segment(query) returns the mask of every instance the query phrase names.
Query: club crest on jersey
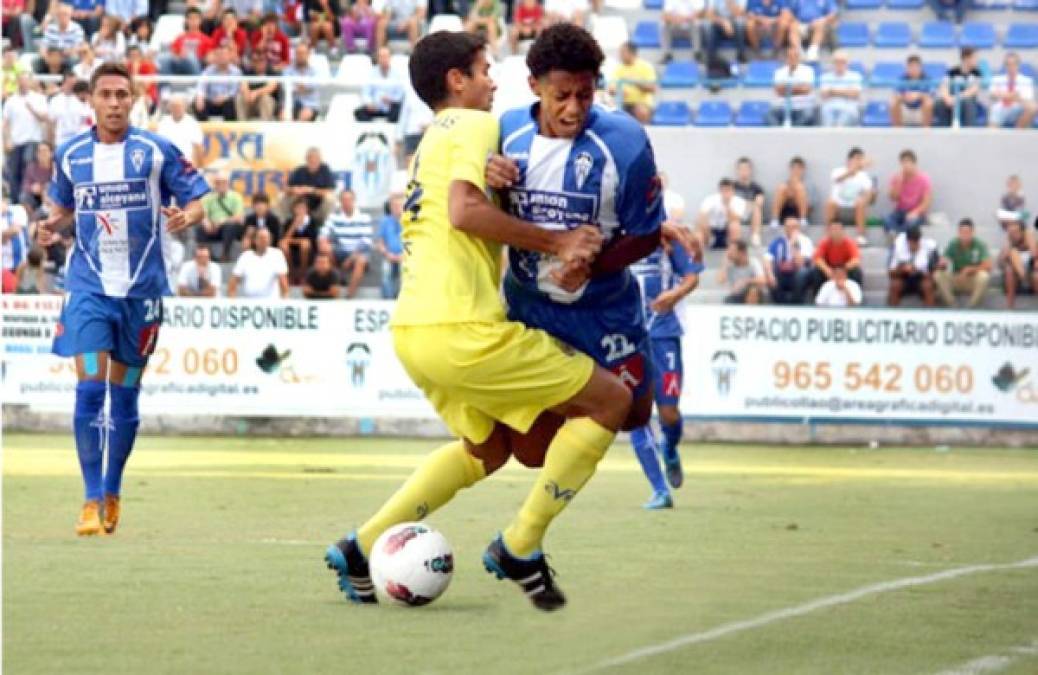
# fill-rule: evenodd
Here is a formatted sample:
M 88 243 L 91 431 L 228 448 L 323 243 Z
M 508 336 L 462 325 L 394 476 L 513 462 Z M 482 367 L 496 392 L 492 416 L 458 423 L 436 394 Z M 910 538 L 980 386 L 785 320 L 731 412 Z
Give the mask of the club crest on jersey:
M 593 167 L 594 161 L 591 155 L 586 152 L 580 152 L 574 160 L 574 166 L 577 189 L 583 189 Z
M 145 159 L 145 151 L 139 148 L 133 150 L 131 153 L 131 163 L 138 172 L 142 171 Z

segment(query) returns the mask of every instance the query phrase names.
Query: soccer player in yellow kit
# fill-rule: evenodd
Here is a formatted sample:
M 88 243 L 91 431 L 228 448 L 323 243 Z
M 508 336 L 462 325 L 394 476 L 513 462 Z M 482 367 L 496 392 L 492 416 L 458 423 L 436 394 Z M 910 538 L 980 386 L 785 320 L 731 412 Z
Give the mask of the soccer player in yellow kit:
M 583 226 L 553 232 L 506 214 L 488 198 L 485 180 L 486 159 L 499 148 L 498 120 L 489 113 L 495 86 L 490 77 L 484 39 L 467 33 L 438 32 L 420 40 L 410 60 L 410 75 L 417 94 L 437 113 L 413 160 L 403 223 L 404 256 L 402 288 L 391 325 L 397 356 L 458 440 L 443 445 L 428 456 L 411 477 L 368 521 L 326 550 L 325 561 L 337 575 L 339 587 L 352 602 L 376 603 L 367 558 L 377 537 L 394 524 L 423 518 L 450 500 L 461 489 L 474 484 L 505 464 L 517 443 L 550 412 L 567 418 L 550 443 L 539 477 L 513 522 L 489 545 L 482 559 L 489 572 L 516 582 L 536 607 L 548 611 L 564 606 L 565 598 L 555 584 L 540 547 L 546 528 L 590 478 L 630 410 L 632 396 L 618 378 L 581 353 L 566 349 L 545 333 L 508 320 L 499 294 L 501 244 L 552 254 L 567 264 L 591 263 L 603 241 L 597 229 Z

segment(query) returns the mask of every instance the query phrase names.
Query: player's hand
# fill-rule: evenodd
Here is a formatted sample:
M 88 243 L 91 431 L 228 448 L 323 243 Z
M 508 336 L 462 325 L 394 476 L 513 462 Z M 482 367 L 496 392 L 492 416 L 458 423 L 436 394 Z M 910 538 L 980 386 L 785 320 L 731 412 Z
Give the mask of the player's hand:
M 559 245 L 555 255 L 566 265 L 573 263 L 583 263 L 590 264 L 601 250 L 605 238 L 598 229 L 588 225 L 582 225 L 574 229 L 557 233 Z
M 658 315 L 666 314 L 672 311 L 677 303 L 678 299 L 677 294 L 670 291 L 662 293 L 651 303 L 650 308 Z
M 551 279 L 562 289 L 567 292 L 574 292 L 578 290 L 587 283 L 591 276 L 591 269 L 589 263 L 577 261 L 567 264 L 560 268 L 552 271 L 550 274 Z
M 661 237 L 664 243 L 668 244 L 672 242 L 676 241 L 687 251 L 691 252 L 699 249 L 693 240 L 697 238 L 690 230 L 679 223 L 671 221 L 665 221 L 661 227 Z
M 162 207 L 162 213 L 167 219 L 167 231 L 172 234 L 182 231 L 188 227 L 187 216 L 186 212 L 177 207 Z
M 61 238 L 58 232 L 61 215 L 53 212 L 48 218 L 37 221 L 36 226 L 36 240 L 39 245 L 45 248 L 49 247 L 58 242 Z
M 488 187 L 492 189 L 497 190 L 509 188 L 519 180 L 520 176 L 519 168 L 516 162 L 499 154 L 491 154 L 488 158 L 485 173 L 486 182 Z

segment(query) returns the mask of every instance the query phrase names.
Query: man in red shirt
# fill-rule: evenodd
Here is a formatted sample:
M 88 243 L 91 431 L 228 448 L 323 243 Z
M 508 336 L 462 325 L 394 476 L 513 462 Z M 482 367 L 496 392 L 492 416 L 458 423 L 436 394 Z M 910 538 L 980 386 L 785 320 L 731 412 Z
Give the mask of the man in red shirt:
M 245 30 L 240 26 L 235 10 L 228 7 L 221 16 L 221 24 L 212 34 L 213 45 L 227 44 L 233 51 L 231 62 L 236 65 L 240 66 L 248 45 L 248 38 Z
M 171 53 L 161 55 L 158 60 L 159 69 L 163 74 L 196 75 L 200 73 L 208 53 L 212 48 L 213 44 L 212 39 L 201 30 L 202 22 L 202 15 L 199 9 L 195 7 L 191 7 L 186 10 L 185 17 L 185 31 L 174 40 L 170 48 Z
M 127 47 L 127 67 L 135 81 L 142 76 L 158 74 L 158 69 L 153 61 L 143 53 L 140 46 L 136 44 L 132 44 Z M 147 86 L 147 94 L 150 101 L 150 108 L 154 108 L 158 101 L 158 86 L 153 79 Z
M 260 28 L 252 33 L 251 40 L 252 53 L 263 51 L 266 55 L 266 62 L 275 72 L 280 73 L 289 63 L 291 59 L 291 46 L 288 38 L 279 28 L 277 15 L 273 13 L 268 13 L 263 18 Z
M 520 4 L 516 7 L 514 19 L 510 34 L 510 42 L 513 53 L 518 53 L 518 43 L 523 40 L 533 40 L 537 38 L 543 28 L 544 18 L 544 9 L 538 0 L 521 0 Z
M 839 221 L 832 221 L 827 228 L 827 234 L 819 243 L 815 249 L 813 258 L 814 263 L 810 285 L 815 292 L 827 281 L 832 278 L 834 268 L 845 268 L 848 277 L 859 284 L 863 286 L 863 276 L 860 262 L 860 249 L 854 239 L 845 235 L 843 223 Z

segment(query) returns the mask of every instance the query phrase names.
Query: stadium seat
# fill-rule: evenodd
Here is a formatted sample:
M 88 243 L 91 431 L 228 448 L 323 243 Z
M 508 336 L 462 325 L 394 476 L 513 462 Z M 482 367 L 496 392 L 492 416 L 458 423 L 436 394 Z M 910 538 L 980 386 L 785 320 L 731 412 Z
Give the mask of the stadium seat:
M 730 125 L 732 120 L 732 110 L 728 102 L 723 100 L 718 101 L 714 100 L 701 102 L 695 116 L 694 125 L 700 127 L 726 127 Z
M 666 65 L 661 78 L 660 83 L 663 88 L 692 88 L 698 86 L 700 79 L 699 65 L 695 62 L 679 62 L 675 61 Z
M 342 58 L 336 73 L 336 80 L 339 84 L 361 87 L 367 82 L 374 67 L 369 56 L 362 54 L 348 54 Z
M 628 41 L 628 31 L 626 19 L 621 16 L 608 16 L 600 15 L 593 18 L 592 27 L 592 33 L 604 52 L 615 52 L 623 43 Z
M 862 117 L 862 127 L 891 127 L 891 122 L 889 104 L 884 101 L 869 101 L 866 105 Z
M 905 65 L 900 62 L 877 62 L 873 66 L 869 82 L 871 87 L 880 88 L 893 88 L 900 80 L 905 71 Z
M 956 43 L 956 32 L 954 23 L 946 21 L 933 21 L 924 23 L 920 31 L 918 46 L 922 48 L 933 49 L 945 49 L 954 47 Z
M 683 101 L 664 101 L 659 103 L 656 109 L 652 120 L 652 124 L 660 126 L 689 126 L 691 114 L 687 103 Z
M 769 60 L 751 61 L 746 66 L 742 81 L 743 86 L 754 88 L 767 88 L 773 85 L 775 72 L 780 66 L 779 61 Z
M 664 4 L 663 0 L 644 0 L 644 7 L 646 10 L 657 11 L 662 10 Z
M 394 54 L 391 58 L 391 62 L 390 71 L 400 76 L 405 80 L 409 80 L 409 54 Z
M 970 4 L 970 9 L 981 11 L 1006 10 L 1010 8 L 1010 0 L 973 0 Z
M 310 57 L 309 64 L 313 68 L 316 77 L 331 77 L 331 65 L 327 55 L 320 53 L 312 53 Z M 365 56 L 369 63 L 369 71 L 371 67 L 370 58 Z
M 641 9 L 641 0 L 605 0 L 604 5 L 610 9 L 621 13 L 628 14 L 635 12 Z
M 150 43 L 150 49 L 155 54 L 161 54 L 184 30 L 184 16 L 180 14 L 164 14 L 159 16 L 152 33 L 152 37 Z
M 877 10 L 882 8 L 882 0 L 847 0 L 845 7 L 848 10 Z
M 1021 63 L 1020 68 L 1020 72 L 1025 75 L 1034 79 L 1038 79 L 1038 71 L 1035 67 L 1028 63 Z
M 975 21 L 963 23 L 960 41 L 960 45 L 964 47 L 971 47 L 979 49 L 989 49 L 994 47 L 996 42 L 996 35 L 994 27 L 991 23 Z
M 355 121 L 353 114 L 355 109 L 359 106 L 361 101 L 359 95 L 352 93 L 340 93 L 333 96 L 329 104 L 328 110 L 324 117 L 326 121 L 332 123 L 351 123 Z
M 770 109 L 770 103 L 763 101 L 743 101 L 740 105 L 735 117 L 735 126 L 740 127 L 765 127 L 769 125 L 768 116 Z
M 870 37 L 868 25 L 863 22 L 841 22 L 838 26 L 836 32 L 836 39 L 839 47 L 846 48 L 856 48 L 868 46 Z
M 897 10 L 916 10 L 921 9 L 924 5 L 926 0 L 888 0 L 886 5 L 888 9 Z
M 460 16 L 452 14 L 438 14 L 431 19 L 428 30 L 429 34 L 442 31 L 459 32 L 464 30 L 464 23 Z
M 1038 11 L 1038 0 L 1015 0 L 1013 4 L 1014 9 L 1021 11 Z M 1038 121 L 1037 117 L 1035 121 Z
M 878 48 L 893 48 L 902 49 L 906 48 L 910 45 L 912 38 L 911 29 L 908 23 L 904 22 L 883 22 L 878 25 L 873 38 L 874 45 Z
M 660 23 L 653 21 L 641 21 L 636 26 L 631 39 L 634 44 L 639 48 L 649 48 L 658 49 L 661 45 L 661 32 Z
M 868 74 L 867 69 L 864 63 L 860 61 L 852 61 L 849 65 L 849 70 L 858 73 L 862 77 L 862 81 L 867 83 L 868 79 Z
M 1003 41 L 1003 46 L 1008 49 L 1029 49 L 1038 48 L 1038 24 L 1034 23 L 1012 23 L 1008 28 Z
M 923 67 L 923 71 L 926 78 L 932 82 L 936 86 L 946 75 L 948 68 L 947 64 L 936 62 L 924 62 Z

